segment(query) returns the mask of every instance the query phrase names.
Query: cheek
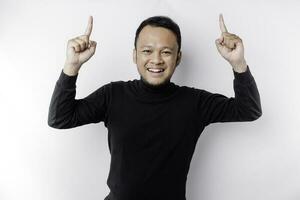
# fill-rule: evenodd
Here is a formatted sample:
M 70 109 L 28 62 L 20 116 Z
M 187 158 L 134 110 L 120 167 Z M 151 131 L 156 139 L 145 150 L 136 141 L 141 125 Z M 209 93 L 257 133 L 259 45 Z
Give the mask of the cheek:
M 145 62 L 146 64 L 148 59 L 146 57 L 142 56 L 138 56 L 137 59 L 137 64 L 140 66 L 145 64 Z
M 137 64 L 140 69 L 145 69 L 146 62 L 140 60 Z
M 164 62 L 168 63 L 168 66 L 171 67 L 175 67 L 176 62 L 176 58 L 174 57 L 170 57 L 164 60 L 166 61 Z

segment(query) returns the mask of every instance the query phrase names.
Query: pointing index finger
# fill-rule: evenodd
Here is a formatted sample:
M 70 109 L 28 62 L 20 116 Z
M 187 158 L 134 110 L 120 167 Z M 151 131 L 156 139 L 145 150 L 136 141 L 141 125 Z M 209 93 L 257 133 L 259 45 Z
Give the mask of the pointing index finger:
M 221 13 L 219 16 L 219 23 L 220 29 L 222 33 L 227 32 L 229 31 L 227 29 L 224 22 L 223 16 Z
M 92 31 L 93 25 L 93 18 L 94 17 L 90 16 L 88 21 L 88 25 L 86 29 L 85 34 L 86 35 L 89 37 L 90 37 Z

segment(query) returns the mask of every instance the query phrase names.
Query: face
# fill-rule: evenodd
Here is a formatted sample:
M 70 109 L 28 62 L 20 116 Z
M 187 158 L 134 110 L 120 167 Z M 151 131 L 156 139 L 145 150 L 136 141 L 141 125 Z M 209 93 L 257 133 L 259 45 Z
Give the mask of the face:
M 137 67 L 139 73 L 142 78 L 149 84 L 156 86 L 163 84 L 171 79 L 176 67 L 180 63 L 181 57 L 181 52 L 177 53 L 178 51 L 178 46 L 175 34 L 171 31 L 165 28 L 161 27 L 154 27 L 147 24 L 141 31 L 137 40 L 136 47 L 133 51 L 133 60 Z

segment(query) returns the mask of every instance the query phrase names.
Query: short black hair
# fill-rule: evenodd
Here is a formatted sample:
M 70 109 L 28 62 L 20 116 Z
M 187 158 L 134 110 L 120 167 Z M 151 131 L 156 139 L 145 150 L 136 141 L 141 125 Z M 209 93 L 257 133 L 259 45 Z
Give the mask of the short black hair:
M 180 29 L 177 23 L 174 22 L 170 17 L 164 16 L 152 16 L 154 17 L 150 17 L 141 22 L 141 23 L 136 31 L 134 43 L 134 47 L 136 48 L 137 41 L 140 33 L 143 28 L 148 25 L 150 25 L 156 27 L 162 27 L 170 30 L 171 31 L 175 34 L 178 45 L 178 52 L 180 51 L 181 47 L 181 34 Z

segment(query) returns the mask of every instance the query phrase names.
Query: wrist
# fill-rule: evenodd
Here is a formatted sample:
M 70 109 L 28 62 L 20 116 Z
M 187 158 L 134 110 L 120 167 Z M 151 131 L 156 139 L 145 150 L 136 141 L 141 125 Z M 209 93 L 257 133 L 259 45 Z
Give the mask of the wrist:
M 247 69 L 247 64 L 244 58 L 243 60 L 237 63 L 231 64 L 232 67 L 235 72 L 242 73 L 246 71 Z
M 77 65 L 65 63 L 63 70 L 63 71 L 66 75 L 73 76 L 77 75 L 79 70 L 81 66 L 79 65 Z

